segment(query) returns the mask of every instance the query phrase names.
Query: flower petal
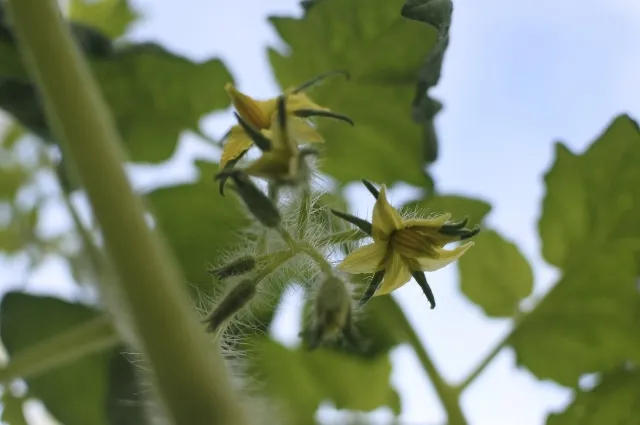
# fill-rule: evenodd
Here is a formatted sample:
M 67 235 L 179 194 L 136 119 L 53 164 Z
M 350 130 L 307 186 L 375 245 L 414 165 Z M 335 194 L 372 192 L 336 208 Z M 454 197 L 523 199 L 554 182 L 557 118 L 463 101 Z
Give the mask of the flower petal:
M 271 151 L 267 152 L 264 152 L 261 156 L 242 170 L 247 174 L 253 176 L 267 179 L 288 180 L 291 178 L 290 171 L 290 156 L 286 154 L 283 155 L 281 151 Z
M 223 150 L 220 161 L 219 169 L 223 169 L 228 162 L 237 158 L 246 150 L 253 146 L 253 142 L 240 125 L 234 125 L 231 129 Z
M 324 142 L 324 139 L 316 129 L 305 119 L 297 117 L 289 117 L 289 122 L 290 130 L 292 135 L 296 140 L 298 144 L 305 143 L 320 143 Z
M 434 248 L 438 254 L 438 258 L 425 257 L 419 258 L 415 260 L 419 266 L 421 271 L 436 271 L 452 263 L 462 256 L 468 249 L 474 245 L 474 242 L 470 241 L 451 250 L 447 250 L 442 248 Z
M 287 111 L 291 113 L 297 110 L 303 109 L 307 109 L 325 111 L 329 111 L 329 108 L 323 107 L 317 104 L 312 100 L 303 92 L 287 94 Z M 288 91 L 284 93 L 288 93 Z
M 271 116 L 275 109 L 275 101 L 271 100 L 265 101 L 258 101 L 237 90 L 232 83 L 226 83 L 225 88 L 236 110 L 241 117 L 250 124 L 259 129 L 269 128 L 271 124 Z
M 391 257 L 387 264 L 384 278 L 374 296 L 385 295 L 399 288 L 411 280 L 411 271 L 409 268 L 407 263 L 401 255 L 395 252 Z
M 366 273 L 373 273 L 382 269 L 383 267 L 383 261 L 387 251 L 387 244 L 372 243 L 358 248 L 345 257 L 343 261 L 337 266 L 339 270 L 353 274 Z
M 291 157 L 297 155 L 298 149 L 296 141 L 293 137 L 291 125 L 292 117 L 286 114 L 285 125 L 285 130 L 284 132 L 280 125 L 279 115 L 277 112 L 272 115 L 272 122 L 270 130 L 262 130 L 264 131 L 270 132 L 272 145 L 272 149 L 274 152 L 279 151 L 281 156 L 287 156 Z
M 397 210 L 390 205 L 386 197 L 386 189 L 385 185 L 382 185 L 376 202 L 374 208 L 372 222 L 373 229 L 372 231 L 372 235 L 375 241 L 388 241 L 392 232 L 403 227 L 402 219 Z
M 448 221 L 451 217 L 451 213 L 446 213 L 430 218 L 414 219 L 410 219 L 405 221 L 405 227 L 416 227 L 428 229 L 432 229 L 437 230 Z

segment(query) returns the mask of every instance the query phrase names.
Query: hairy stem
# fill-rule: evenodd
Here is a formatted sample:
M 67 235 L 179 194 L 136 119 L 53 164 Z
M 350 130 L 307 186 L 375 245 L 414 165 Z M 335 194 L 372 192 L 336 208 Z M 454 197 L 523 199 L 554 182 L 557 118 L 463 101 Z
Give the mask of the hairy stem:
M 110 318 L 106 316 L 102 316 L 54 336 L 47 340 L 40 342 L 12 355 L 9 364 L 4 368 L 0 370 L 0 383 L 5 385 L 18 378 L 27 379 L 38 375 L 44 372 L 61 367 L 87 356 L 116 346 L 121 340 L 112 325 Z
M 305 242 L 301 242 L 294 239 L 284 227 L 279 227 L 278 231 L 283 239 L 290 247 L 293 252 L 303 252 L 313 259 L 322 271 L 328 276 L 333 275 L 333 267 L 326 259 L 323 254 L 318 251 L 311 245 Z
M 359 229 L 351 229 L 331 234 L 323 237 L 318 240 L 318 245 L 330 245 L 353 241 L 357 241 L 369 237 L 366 233 L 363 232 Z
M 183 280 L 164 242 L 150 231 L 144 218 L 142 204 L 133 192 L 122 167 L 121 141 L 89 68 L 63 22 L 56 0 L 10 0 L 14 24 L 29 71 L 37 82 L 46 107 L 47 116 L 56 132 L 57 140 L 63 142 L 66 158 L 72 160 L 86 190 L 104 237 L 106 250 L 118 278 L 103 283 L 103 291 L 118 295 L 109 298 L 108 308 L 114 313 L 123 312 L 129 321 L 139 347 L 148 364 L 153 383 L 169 417 L 168 421 L 173 424 L 216 425 L 246 424 L 246 416 L 232 388 L 228 373 L 220 353 L 209 349 L 209 344 L 190 303 Z
M 296 238 L 300 240 L 304 239 L 305 235 L 310 212 L 311 202 L 310 189 L 306 187 L 301 188 L 302 194 L 302 198 L 300 202 L 300 208 L 297 219 L 296 228 Z

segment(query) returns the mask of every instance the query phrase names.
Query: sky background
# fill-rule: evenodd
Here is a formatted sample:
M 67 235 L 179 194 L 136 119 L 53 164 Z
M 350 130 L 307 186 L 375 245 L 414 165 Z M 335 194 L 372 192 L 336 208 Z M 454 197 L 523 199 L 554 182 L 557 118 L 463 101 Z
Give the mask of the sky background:
M 542 176 L 553 160 L 554 141 L 561 141 L 578 153 L 588 146 L 618 113 L 628 113 L 640 120 L 640 55 L 637 50 L 640 40 L 640 1 L 634 0 L 539 0 L 535 2 L 456 0 L 450 42 L 440 83 L 432 93 L 446 105 L 436 122 L 441 143 L 440 156 L 432 171 L 440 191 L 484 199 L 494 206 L 487 222 L 518 245 L 535 270 L 535 296 L 545 293 L 557 278 L 557 273 L 540 258 L 537 225 L 544 189 Z M 298 0 L 248 0 L 240 1 L 192 0 L 188 6 L 167 0 L 138 0 L 132 4 L 145 15 L 129 35 L 137 41 L 157 41 L 169 49 L 199 61 L 215 55 L 223 59 L 235 77 L 239 89 L 259 98 L 276 95 L 279 90 L 269 68 L 266 46 L 284 47 L 265 17 L 272 15 L 301 16 Z M 507 320 L 489 320 L 459 292 L 456 267 L 450 267 L 429 275 L 440 307 L 430 310 L 418 286 L 410 283 L 394 293 L 445 377 L 455 382 L 462 379 L 510 329 Z M 549 411 L 562 409 L 571 399 L 570 392 L 550 382 L 540 382 L 524 370 L 516 368 L 512 351 L 506 348 L 464 394 L 462 405 L 472 425 L 541 425 Z M 402 424 L 441 424 L 445 417 L 432 388 L 410 349 L 402 346 L 393 353 L 393 382 L 401 393 L 403 405 Z M 194 157 L 217 158 L 219 153 L 196 143 L 194 136 L 185 136 L 172 160 L 161 168 L 186 179 L 194 176 L 191 163 Z M 64 283 L 68 274 L 60 262 L 52 259 L 28 279 L 27 289 L 42 292 L 66 293 L 72 286 Z M 296 310 L 302 303 L 293 296 L 287 299 L 273 331 L 284 343 L 295 343 L 297 330 Z M 347 191 L 353 210 L 364 215 L 373 208 L 372 197 L 356 184 Z M 205 119 L 204 131 L 214 137 L 222 135 L 233 121 L 229 112 Z M 42 231 L 60 231 L 71 225 L 58 206 L 52 205 Z M 394 187 L 389 196 L 398 205 L 416 193 L 408 187 Z M 142 185 L 158 178 L 160 172 L 141 168 L 135 171 L 136 182 Z M 384 410 L 374 416 L 382 423 L 391 416 Z M 322 409 L 321 416 L 330 420 L 335 417 L 329 409 Z M 4 262 L 0 266 L 8 273 L 11 265 Z M 56 288 L 42 282 L 57 282 Z

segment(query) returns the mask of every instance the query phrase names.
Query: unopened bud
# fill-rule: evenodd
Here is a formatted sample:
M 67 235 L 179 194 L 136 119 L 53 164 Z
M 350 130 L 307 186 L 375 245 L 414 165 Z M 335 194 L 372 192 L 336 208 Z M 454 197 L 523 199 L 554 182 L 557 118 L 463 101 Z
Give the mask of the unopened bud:
M 281 218 L 279 211 L 274 204 L 265 193 L 260 190 L 250 179 L 247 175 L 239 171 L 234 171 L 229 176 L 235 184 L 234 190 L 238 193 L 250 211 L 264 226 L 272 228 L 276 227 L 280 224 Z
M 251 300 L 257 293 L 255 281 L 248 279 L 242 281 L 233 287 L 205 320 L 204 322 L 208 324 L 207 329 L 208 332 L 215 332 L 221 325 L 235 314 Z
M 346 285 L 342 280 L 334 276 L 330 276 L 322 282 L 314 300 L 310 327 L 303 333 L 307 340 L 306 342 L 309 349 L 315 349 L 324 341 L 333 337 L 340 333 L 351 340 L 354 334 L 354 330 L 352 324 L 352 306 L 351 297 Z
M 208 272 L 214 276 L 219 279 L 224 279 L 233 276 L 237 276 L 248 272 L 254 269 L 256 265 L 256 261 L 254 257 L 247 256 L 239 258 L 224 266 L 216 269 L 209 269 Z

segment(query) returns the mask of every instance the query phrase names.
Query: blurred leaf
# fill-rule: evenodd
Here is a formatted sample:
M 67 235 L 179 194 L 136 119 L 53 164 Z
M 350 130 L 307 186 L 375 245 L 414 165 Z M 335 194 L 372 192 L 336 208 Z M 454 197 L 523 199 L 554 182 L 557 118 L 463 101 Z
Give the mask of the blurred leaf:
M 637 207 L 640 203 L 640 167 L 640 133 L 636 124 L 627 115 L 615 119 L 607 130 L 582 155 L 576 156 L 558 146 L 558 158 L 546 176 L 547 192 L 539 225 L 545 258 L 552 263 L 563 267 L 563 277 L 538 306 L 516 329 L 509 341 L 516 351 L 518 361 L 541 379 L 549 378 L 568 386 L 576 386 L 580 376 L 585 373 L 608 370 L 627 360 L 640 360 L 640 333 L 636 330 L 640 319 L 640 295 L 635 284 L 638 274 L 637 250 L 640 239 L 640 229 L 637 218 Z
M 328 120 L 318 120 L 327 142 L 325 171 L 342 182 L 365 178 L 388 184 L 400 181 L 430 187 L 430 179 L 424 171 L 425 163 L 420 127 L 411 120 L 411 105 L 416 92 L 416 83 L 426 57 L 436 43 L 438 31 L 430 25 L 403 18 L 400 14 L 403 2 L 399 0 L 378 2 L 373 7 L 370 0 L 324 0 L 314 4 L 301 19 L 275 17 L 269 18 L 277 32 L 290 47 L 292 53 L 285 55 L 270 49 L 269 55 L 276 77 L 284 88 L 298 85 L 314 76 L 336 69 L 349 71 L 352 78 L 348 81 L 337 77 L 309 93 L 319 104 L 350 116 L 356 122 L 354 127 Z
M 422 211 L 425 215 L 433 213 L 441 213 L 448 212 L 452 214 L 452 220 L 458 221 L 466 216 L 470 217 L 468 226 L 473 226 L 481 223 L 485 217 L 491 210 L 491 205 L 482 200 L 456 195 L 435 195 L 418 201 L 413 201 L 406 204 L 401 208 L 410 211 L 415 210 Z
M 518 312 L 520 302 L 531 294 L 533 287 L 533 273 L 531 267 L 516 245 L 506 240 L 496 231 L 485 229 L 474 238 L 476 245 L 458 260 L 460 275 L 460 286 L 463 293 L 469 300 L 481 307 L 486 315 L 492 317 L 512 317 Z
M 0 147 L 7 149 L 12 149 L 17 141 L 24 136 L 25 133 L 23 128 L 17 122 L 13 122 L 8 125 L 8 128 L 4 131 L 3 136 L 1 141 L 0 139 Z
M 432 25 L 439 30 L 436 44 L 429 53 L 421 70 L 413 103 L 413 117 L 415 122 L 423 126 L 424 156 L 426 163 L 432 163 L 437 159 L 439 147 L 434 124 L 434 117 L 442 108 L 442 104 L 428 95 L 428 91 L 437 85 L 440 79 L 444 56 L 449 44 L 449 31 L 453 7 L 451 0 L 407 0 L 402 9 L 402 16 Z
M 46 372 L 27 380 L 30 394 L 42 400 L 51 414 L 64 425 L 107 425 L 105 421 L 105 409 L 108 356 L 104 353 L 98 353 L 84 358 L 67 366 Z M 70 303 L 51 297 L 42 297 L 16 292 L 12 292 L 5 295 L 0 305 L 0 336 L 9 356 L 35 343 L 96 317 L 98 313 L 83 305 Z
M 3 424 L 12 425 L 29 425 L 24 415 L 23 409 L 23 405 L 26 400 L 24 397 L 16 397 L 12 395 L 10 389 L 5 387 L 2 397 L 2 414 L 0 418 Z
M 85 24 L 92 26 L 101 31 L 110 38 L 117 38 L 125 34 L 130 26 L 139 16 L 130 6 L 128 0 L 71 0 L 69 6 L 69 19 L 73 21 L 79 21 Z
M 228 107 L 229 101 L 224 90 L 224 84 L 233 79 L 220 59 L 211 59 L 202 63 L 197 63 L 172 53 L 155 44 L 141 44 L 127 47 L 116 53 L 114 57 L 94 61 L 94 70 L 123 137 L 131 160 L 136 161 L 157 162 L 167 159 L 173 153 L 182 130 L 198 128 L 199 120 L 209 113 Z
M 237 232 L 249 222 L 234 194 L 230 193 L 224 198 L 219 193 L 217 185 L 213 182 L 213 177 L 217 171 L 217 164 L 197 162 L 200 173 L 199 182 L 158 189 L 146 196 L 153 206 L 152 211 L 160 227 L 170 244 L 188 282 L 196 285 L 206 293 L 212 285 L 212 277 L 206 272 L 208 263 L 213 263 L 219 253 L 225 249 L 232 248 L 237 239 Z
M 639 400 L 640 390 L 640 370 L 628 370 L 620 369 L 604 374 L 596 387 L 589 391 L 578 391 L 574 400 L 564 412 L 550 415 L 547 420 L 547 425 L 597 425 L 612 424 L 636 425 L 640 424 L 640 404 Z
M 546 261 L 557 266 L 563 266 L 570 254 L 572 249 L 589 236 L 590 222 L 588 203 L 588 189 L 584 184 L 581 172 L 582 162 L 580 157 L 572 153 L 562 143 L 556 143 L 556 161 L 545 177 L 547 192 L 543 202 L 543 212 L 539 222 L 539 229 L 542 242 L 542 254 Z
M 13 79 L 24 80 L 28 78 L 27 72 L 23 65 L 19 52 L 15 48 L 13 44 L 5 38 L 1 36 L 0 41 L 0 82 L 3 82 L 7 79 Z
M 543 211 L 539 224 L 544 257 L 549 263 L 561 267 L 566 266 L 573 256 L 583 254 L 583 246 L 602 246 L 622 240 L 640 239 L 640 223 L 637 219 L 637 210 L 640 203 L 640 169 L 637 165 L 640 161 L 640 131 L 636 122 L 626 115 L 621 115 L 612 122 L 603 134 L 581 155 L 573 155 L 561 144 L 556 145 L 556 161 L 545 176 L 547 192 L 543 202 Z
M 387 355 L 381 355 L 374 359 L 363 359 L 356 356 L 320 349 L 311 352 L 300 349 L 289 349 L 276 342 L 263 337 L 255 337 L 252 341 L 255 350 L 250 367 L 252 376 L 258 375 L 264 383 L 264 392 L 287 407 L 286 411 L 289 415 L 287 423 L 297 424 L 312 423 L 314 414 L 321 402 L 328 400 L 332 402 L 340 409 L 370 411 L 385 405 L 391 406 L 395 411 L 399 411 L 399 399 L 389 382 L 391 370 L 391 365 Z
M 637 325 L 640 321 L 640 296 L 636 290 L 637 264 L 632 253 L 626 246 L 611 246 L 584 256 L 565 271 L 564 276 L 538 306 L 518 326 L 508 342 L 515 348 L 518 363 L 525 366 L 540 379 L 552 379 L 566 386 L 576 386 L 581 375 L 609 369 L 626 360 L 640 360 L 640 336 Z
M 5 165 L 0 168 L 0 201 L 7 200 L 12 200 L 23 183 L 27 182 L 28 175 L 23 168 L 18 165 L 13 165 L 9 166 Z
M 3 251 L 7 253 L 14 253 L 20 251 L 23 247 L 23 239 L 21 234 L 17 230 L 14 226 L 10 226 L 6 228 L 0 228 L 0 252 Z
M 147 43 L 126 46 L 113 53 L 108 38 L 89 27 L 74 24 L 73 29 L 85 52 L 91 57 L 90 63 L 124 140 L 129 159 L 135 162 L 159 162 L 168 159 L 173 152 L 182 131 L 197 128 L 201 118 L 212 112 L 226 108 L 230 104 L 223 87 L 225 83 L 232 81 L 231 75 L 219 59 L 211 59 L 200 64 L 168 51 L 157 44 Z M 47 123 L 35 88 L 30 82 L 17 79 L 0 81 L 0 107 L 9 113 L 32 132 L 48 142 L 54 139 Z M 0 56 L 0 64 L 6 59 Z

